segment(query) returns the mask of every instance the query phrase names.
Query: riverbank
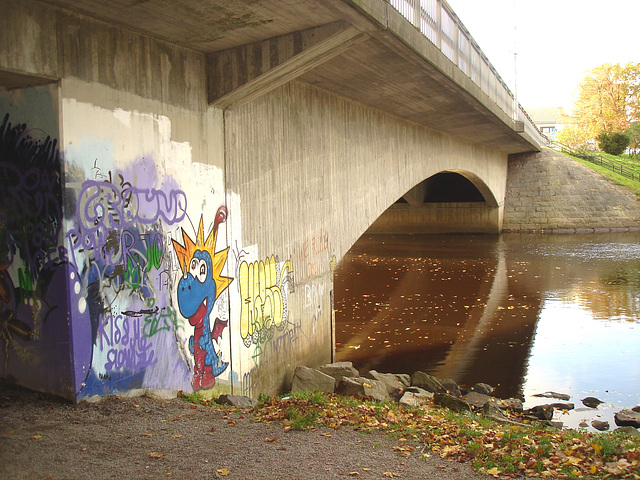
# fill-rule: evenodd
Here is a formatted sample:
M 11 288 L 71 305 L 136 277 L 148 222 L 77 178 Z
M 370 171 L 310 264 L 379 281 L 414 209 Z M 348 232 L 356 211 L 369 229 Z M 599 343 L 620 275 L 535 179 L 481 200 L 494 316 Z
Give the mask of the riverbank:
M 49 396 L 28 391 L 0 382 L 0 479 L 38 479 L 185 478 L 274 479 L 382 478 L 481 479 L 491 475 L 497 478 L 531 478 L 535 477 L 568 478 L 572 475 L 584 478 L 638 478 L 637 462 L 640 457 L 638 441 L 620 433 L 592 434 L 500 425 L 477 415 L 457 414 L 430 405 L 414 409 L 393 403 L 364 402 L 329 394 L 299 394 L 283 398 L 263 398 L 255 409 L 240 409 L 218 405 L 194 395 L 184 399 L 156 399 L 148 397 L 107 397 L 95 403 L 70 404 Z
M 71 404 L 53 397 L 12 386 L 0 380 L 0 479 L 7 480 L 40 479 L 63 480 L 110 480 L 114 478 L 143 479 L 206 479 L 275 480 L 353 478 L 371 479 L 390 478 L 411 479 L 420 478 L 461 480 L 487 478 L 475 472 L 468 463 L 460 463 L 434 455 L 424 458 L 419 450 L 407 451 L 405 442 L 379 431 L 364 434 L 352 427 L 336 429 L 319 425 L 312 430 L 285 430 L 280 422 L 267 420 L 257 412 L 202 402 L 197 404 L 181 399 L 156 399 L 148 397 L 108 397 L 93 403 Z

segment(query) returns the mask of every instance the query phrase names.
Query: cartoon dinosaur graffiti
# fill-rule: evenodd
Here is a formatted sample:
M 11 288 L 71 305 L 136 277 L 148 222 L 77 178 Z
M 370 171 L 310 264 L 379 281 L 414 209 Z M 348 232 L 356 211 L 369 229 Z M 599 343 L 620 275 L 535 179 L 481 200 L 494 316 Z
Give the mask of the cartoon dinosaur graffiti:
M 215 377 L 221 374 L 228 367 L 228 362 L 224 362 L 214 348 L 213 339 L 218 341 L 228 322 L 216 318 L 211 329 L 210 317 L 215 301 L 231 282 L 232 278 L 222 276 L 221 272 L 226 262 L 229 248 L 215 253 L 215 249 L 219 224 L 226 220 L 228 210 L 223 206 L 218 209 L 212 231 L 204 238 L 203 220 L 201 216 L 195 243 L 182 228 L 184 246 L 174 239 L 173 244 L 183 275 L 178 284 L 177 295 L 179 311 L 195 329 L 189 340 L 189 349 L 194 358 L 194 370 L 192 385 L 194 391 L 211 388 L 215 385 Z

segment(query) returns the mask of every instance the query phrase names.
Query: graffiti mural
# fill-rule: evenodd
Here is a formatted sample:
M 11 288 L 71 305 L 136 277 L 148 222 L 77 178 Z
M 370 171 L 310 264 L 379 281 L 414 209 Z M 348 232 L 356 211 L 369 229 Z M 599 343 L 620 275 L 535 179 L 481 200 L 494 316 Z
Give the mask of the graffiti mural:
M 48 136 L 37 122 L 32 125 L 13 118 L 0 88 L 0 191 L 0 376 L 20 378 L 21 383 L 78 399 L 134 390 L 197 391 L 216 389 L 219 394 L 236 388 L 251 396 L 272 387 L 273 371 L 298 360 L 325 334 L 317 326 L 327 292 L 321 267 L 329 249 L 327 232 L 323 230 L 302 240 L 290 258 L 258 256 L 258 246 L 236 247 L 230 260 L 227 231 L 241 232 L 240 218 L 228 217 L 226 202 L 242 202 L 225 192 L 222 168 L 192 160 L 191 146 L 171 142 L 169 119 L 157 115 L 110 110 L 93 105 L 60 99 L 65 109 L 65 148 L 63 156 L 54 137 Z M 301 278 L 298 298 L 294 297 L 294 262 L 297 257 Z M 93 118 L 100 131 L 72 118 Z M 57 127 L 58 101 L 52 101 L 52 113 Z M 231 229 L 230 221 L 238 222 L 239 229 Z M 27 113 L 42 110 L 31 105 Z M 242 238 L 234 238 L 235 245 L 242 245 Z
M 187 205 L 186 194 L 181 190 L 170 186 L 163 189 L 137 187 L 127 180 L 123 173 L 113 174 L 109 170 L 107 180 L 84 180 L 76 200 L 76 228 L 69 229 L 66 234 L 70 247 L 71 262 L 80 270 L 86 266 L 86 260 L 78 259 L 78 254 L 89 253 L 89 262 L 99 266 L 99 276 L 106 282 L 115 286 L 116 290 L 139 290 L 144 298 L 153 298 L 158 290 L 167 289 L 169 280 L 168 271 L 164 270 L 164 281 L 154 281 L 150 273 L 163 269 L 167 233 L 162 228 L 179 223 L 185 218 Z M 136 162 L 139 167 L 156 168 L 148 166 L 152 159 L 144 158 Z
M 241 301 L 240 326 L 240 334 L 246 347 L 252 344 L 259 345 L 272 338 L 275 332 L 284 330 L 288 324 L 288 310 L 287 299 L 289 290 L 293 291 L 293 271 L 291 258 L 287 260 L 281 265 L 273 255 L 264 261 L 248 262 L 243 260 L 239 268 L 239 277 Z
M 226 263 L 229 248 L 215 253 L 219 225 L 226 220 L 227 212 L 226 207 L 219 207 L 213 228 L 205 240 L 204 234 L 203 221 L 201 216 L 195 243 L 184 230 L 182 230 L 183 244 L 173 239 L 174 248 L 183 274 L 177 286 L 177 295 L 178 305 L 181 315 L 187 319 L 193 328 L 193 334 L 189 339 L 189 349 L 194 361 L 192 385 L 194 391 L 213 388 L 216 377 L 226 370 L 228 362 L 224 361 L 214 347 L 214 339 L 217 343 L 228 322 L 216 318 L 212 323 L 210 317 L 214 304 L 222 292 L 226 290 L 232 279 L 221 274 Z
M 159 172 L 157 163 L 150 155 L 134 159 L 128 166 L 119 169 L 102 166 L 98 159 L 92 162 L 88 179 L 82 165 L 71 163 L 66 164 L 67 204 L 73 208 L 65 234 L 70 265 L 74 268 L 71 287 L 84 295 L 72 310 L 76 332 L 86 332 L 86 341 L 90 346 L 82 362 L 76 360 L 78 391 L 82 396 L 106 393 L 161 384 L 166 364 L 181 358 L 186 370 L 186 355 L 180 350 L 182 325 L 177 320 L 176 311 L 171 302 L 172 280 L 176 267 L 172 256 L 170 228 L 186 219 L 187 197 L 172 178 Z M 176 387 L 182 386 L 178 378 Z

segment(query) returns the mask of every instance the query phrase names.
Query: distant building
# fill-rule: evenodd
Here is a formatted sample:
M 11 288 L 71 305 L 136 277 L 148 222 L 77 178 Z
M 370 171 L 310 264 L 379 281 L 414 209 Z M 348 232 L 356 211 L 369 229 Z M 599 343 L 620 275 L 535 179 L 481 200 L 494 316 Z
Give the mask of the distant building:
M 564 107 L 539 107 L 535 108 L 526 108 L 527 112 L 535 124 L 546 137 L 555 140 L 557 133 L 561 131 L 565 126 L 569 125 L 570 116 L 565 111 Z

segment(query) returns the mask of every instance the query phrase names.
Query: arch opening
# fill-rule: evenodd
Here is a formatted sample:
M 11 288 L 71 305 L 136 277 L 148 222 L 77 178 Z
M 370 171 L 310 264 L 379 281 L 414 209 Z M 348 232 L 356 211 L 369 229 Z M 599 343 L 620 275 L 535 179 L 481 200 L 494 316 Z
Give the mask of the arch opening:
M 497 206 L 498 203 L 488 186 L 477 176 L 469 172 L 454 170 L 446 170 L 438 173 L 424 180 L 412 188 L 394 203 L 399 204 L 407 203 L 412 204 L 441 203 L 479 203 L 483 202 L 491 206 Z
M 403 196 L 395 203 L 411 203 L 417 200 L 421 203 L 441 203 L 464 202 L 485 202 L 485 198 L 475 185 L 465 177 L 455 172 L 440 172 L 428 178 L 413 188 L 407 193 L 410 197 L 410 201 Z
M 502 209 L 489 187 L 476 175 L 470 172 L 455 170 L 446 170 L 438 173 L 424 180 L 412 188 L 386 210 L 369 228 L 366 233 L 371 234 L 450 233 L 499 234 L 502 223 Z

